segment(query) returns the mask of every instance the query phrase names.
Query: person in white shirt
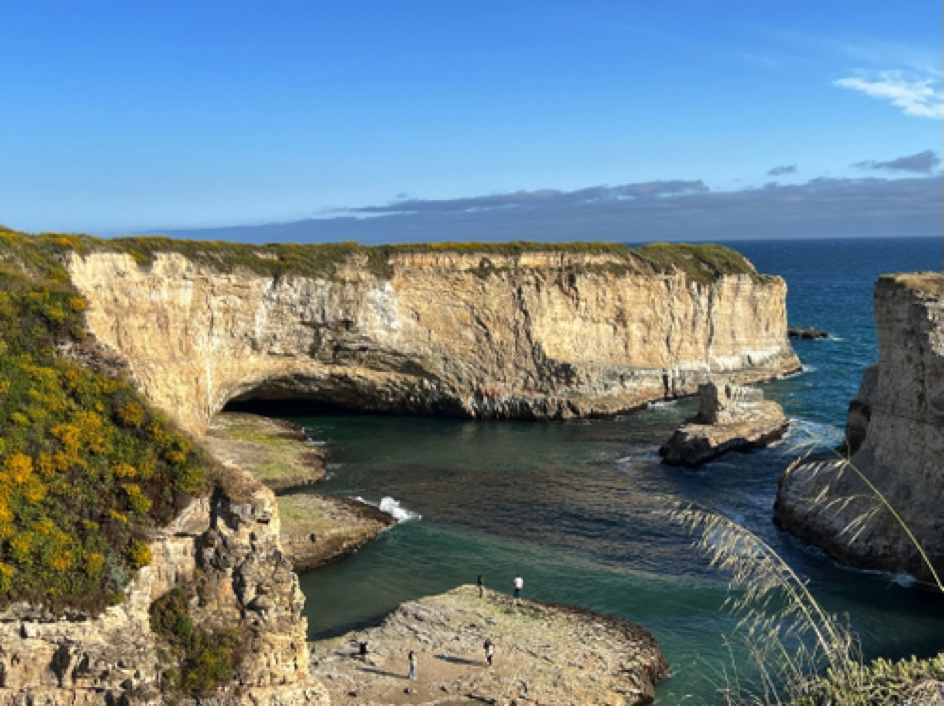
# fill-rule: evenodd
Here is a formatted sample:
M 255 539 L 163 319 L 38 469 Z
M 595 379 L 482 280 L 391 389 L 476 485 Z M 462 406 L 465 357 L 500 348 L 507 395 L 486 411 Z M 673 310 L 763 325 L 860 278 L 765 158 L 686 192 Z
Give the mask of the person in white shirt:
M 520 574 L 515 577 L 513 584 L 514 586 L 514 595 L 516 599 L 520 598 L 524 583 L 523 579 Z

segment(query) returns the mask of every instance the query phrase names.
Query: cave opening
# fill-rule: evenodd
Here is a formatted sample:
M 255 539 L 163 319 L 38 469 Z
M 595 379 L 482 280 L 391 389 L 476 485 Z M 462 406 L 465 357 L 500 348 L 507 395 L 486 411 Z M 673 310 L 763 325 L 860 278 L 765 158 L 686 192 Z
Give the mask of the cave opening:
M 225 404 L 221 412 L 237 412 L 248 413 L 268 417 L 295 416 L 324 416 L 361 415 L 369 412 L 322 399 L 300 397 L 268 398 L 246 396 L 232 399 Z

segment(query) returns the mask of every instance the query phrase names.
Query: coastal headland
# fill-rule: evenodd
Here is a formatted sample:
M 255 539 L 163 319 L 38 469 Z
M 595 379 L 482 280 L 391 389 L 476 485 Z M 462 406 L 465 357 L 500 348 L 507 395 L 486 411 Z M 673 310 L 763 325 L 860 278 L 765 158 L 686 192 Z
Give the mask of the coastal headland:
M 611 244 L 469 244 L 378 248 L 311 246 L 247 246 L 134 239 L 85 243 L 61 255 L 72 281 L 88 302 L 87 319 L 90 332 L 127 362 L 137 385 L 155 403 L 191 432 L 205 434 L 214 415 L 234 400 L 303 400 L 357 411 L 496 419 L 559 419 L 613 415 L 637 409 L 649 401 L 693 395 L 707 378 L 738 384 L 766 380 L 801 369 L 787 337 L 784 281 L 759 273 L 739 253 L 717 246 L 658 245 L 633 249 Z

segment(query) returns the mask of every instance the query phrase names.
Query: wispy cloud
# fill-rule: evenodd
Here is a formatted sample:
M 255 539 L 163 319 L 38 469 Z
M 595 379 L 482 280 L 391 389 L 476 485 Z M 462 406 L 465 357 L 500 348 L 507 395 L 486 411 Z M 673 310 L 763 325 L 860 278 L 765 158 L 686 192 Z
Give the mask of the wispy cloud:
M 885 100 L 902 109 L 906 115 L 936 119 L 944 119 L 944 93 L 941 89 L 940 76 L 919 78 L 899 70 L 887 70 L 872 73 L 860 72 L 860 75 L 839 79 L 833 83 L 839 87 L 855 90 L 877 99 Z
M 426 200 L 420 199 L 398 200 L 389 205 L 342 209 L 346 212 L 363 214 L 418 213 L 456 213 L 514 209 L 545 208 L 552 206 L 585 206 L 613 202 L 660 198 L 707 192 L 709 188 L 700 180 L 664 180 L 612 186 L 596 186 L 568 192 L 550 189 L 523 191 L 466 198 L 443 200 Z
M 797 173 L 798 169 L 797 169 L 796 165 L 780 165 L 782 166 L 777 166 L 771 169 L 767 172 L 767 175 L 774 176 L 780 176 Z
M 939 232 L 942 210 L 940 174 L 902 178 L 816 179 L 797 185 L 768 184 L 763 187 L 714 192 L 698 181 L 681 180 L 584 189 L 571 192 L 552 190 L 518 192 L 448 200 L 413 200 L 347 211 L 361 217 L 323 218 L 267 226 L 176 232 L 177 237 L 219 238 L 253 242 L 358 240 L 367 243 L 421 242 L 442 240 L 471 241 L 535 240 L 547 241 L 604 239 L 625 242 L 664 240 L 721 240 L 766 238 L 930 235 Z
M 929 173 L 941 164 L 941 160 L 933 150 L 926 151 L 888 161 L 881 161 L 869 160 L 852 164 L 855 168 L 924 173 Z

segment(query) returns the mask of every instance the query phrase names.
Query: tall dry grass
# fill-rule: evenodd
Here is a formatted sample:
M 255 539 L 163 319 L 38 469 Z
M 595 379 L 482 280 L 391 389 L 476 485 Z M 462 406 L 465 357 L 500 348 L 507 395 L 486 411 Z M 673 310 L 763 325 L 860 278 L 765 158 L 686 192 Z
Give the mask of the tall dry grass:
M 879 659 L 866 664 L 847 620 L 825 610 L 810 590 L 808 579 L 798 575 L 775 549 L 747 528 L 724 516 L 689 504 L 669 511 L 670 517 L 694 534 L 696 546 L 709 557 L 710 564 L 730 575 L 730 587 L 739 591 L 730 595 L 725 605 L 739 617 L 735 639 L 740 644 L 752 665 L 737 662 L 733 643 L 726 641 L 731 663 L 720 668 L 711 678 L 722 701 L 733 706 L 841 706 L 899 704 L 944 704 L 944 695 L 935 694 L 944 679 L 944 654 L 932 660 L 904 660 L 894 663 Z M 887 498 L 850 460 L 838 454 L 836 459 L 819 465 L 816 469 L 855 473 L 869 489 L 873 505 L 850 520 L 839 533 L 851 541 L 877 512 L 889 511 L 917 549 L 938 590 L 944 598 L 944 585 L 919 541 Z M 814 500 L 831 509 L 848 506 L 849 499 L 823 493 Z M 745 680 L 741 675 L 749 665 L 758 676 Z M 788 471 L 809 460 L 807 453 L 794 461 Z

